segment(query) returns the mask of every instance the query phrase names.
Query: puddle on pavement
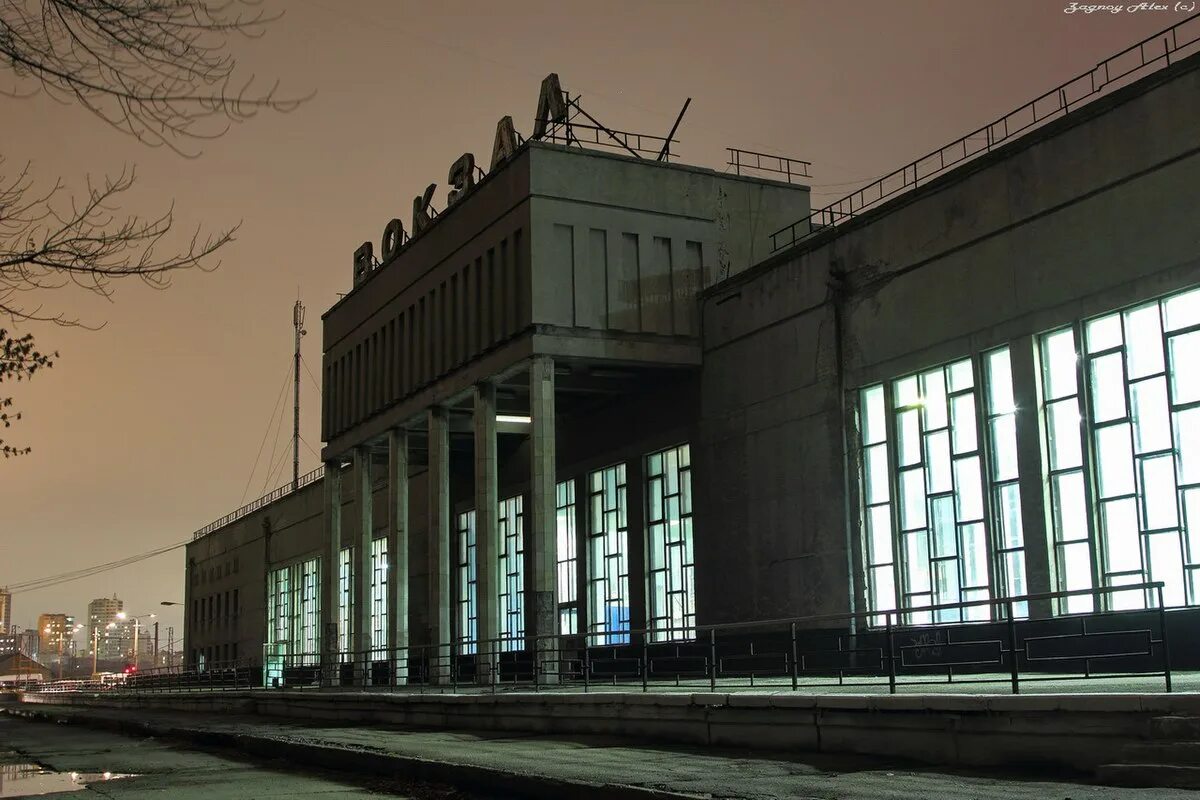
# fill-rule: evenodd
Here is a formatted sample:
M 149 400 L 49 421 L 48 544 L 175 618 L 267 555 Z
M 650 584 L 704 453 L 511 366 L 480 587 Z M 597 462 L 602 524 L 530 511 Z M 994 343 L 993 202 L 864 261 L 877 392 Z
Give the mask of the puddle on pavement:
M 53 771 L 36 764 L 0 764 L 0 798 L 10 798 L 41 795 L 51 793 L 83 790 L 90 784 L 133 777 L 134 774 L 105 772 L 95 773 Z

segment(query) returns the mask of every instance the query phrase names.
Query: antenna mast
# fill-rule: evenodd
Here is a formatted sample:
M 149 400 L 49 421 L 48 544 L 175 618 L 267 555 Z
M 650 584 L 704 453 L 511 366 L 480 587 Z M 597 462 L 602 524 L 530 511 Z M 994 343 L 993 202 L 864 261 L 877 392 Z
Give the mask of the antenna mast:
M 301 338 L 307 332 L 303 329 L 305 309 L 299 298 L 295 303 L 293 316 L 294 328 L 294 411 L 293 446 L 293 477 L 292 488 L 295 492 L 299 487 L 300 408 L 299 404 L 300 390 L 299 370 L 301 366 Z

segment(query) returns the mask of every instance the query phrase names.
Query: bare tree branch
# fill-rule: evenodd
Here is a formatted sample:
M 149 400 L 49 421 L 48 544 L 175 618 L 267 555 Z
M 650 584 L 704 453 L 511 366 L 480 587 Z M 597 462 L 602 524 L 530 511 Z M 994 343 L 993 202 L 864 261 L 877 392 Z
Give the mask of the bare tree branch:
M 250 119 L 264 108 L 287 113 L 308 98 L 279 96 L 278 83 L 257 91 L 253 75 L 243 79 L 234 75 L 238 63 L 228 48 L 232 37 L 259 38 L 280 15 L 267 15 L 255 0 L 208 2 L 204 0 L 1 0 L 0 5 L 0 61 L 7 61 L 17 84 L 5 93 L 21 94 L 40 89 L 61 102 L 78 103 L 110 125 L 151 146 L 166 146 L 183 155 L 196 155 L 186 145 L 222 135 L 230 125 Z
M 257 38 L 280 16 L 266 14 L 255 0 L 0 0 L 0 72 L 6 65 L 11 84 L 0 86 L 0 103 L 18 102 L 42 91 L 59 102 L 79 105 L 107 124 L 151 147 L 164 146 L 185 157 L 197 157 L 199 142 L 214 138 L 265 109 L 287 113 L 307 99 L 280 97 L 277 84 L 258 90 L 254 76 L 240 76 L 230 45 L 236 37 Z M 73 285 L 111 300 L 114 281 L 134 277 L 155 288 L 167 288 L 175 271 L 191 269 L 210 270 L 220 265 L 213 255 L 233 240 L 241 224 L 209 234 L 198 229 L 179 243 L 174 236 L 173 203 L 161 215 L 145 217 L 121 212 L 118 202 L 135 183 L 135 170 L 127 166 L 118 176 L 86 181 L 86 192 L 70 197 L 61 179 L 40 190 L 27 164 L 12 173 L 0 154 L 0 313 L 15 326 L 29 322 L 84 325 L 62 313 L 43 312 L 42 293 Z M 13 338 L 0 329 L 0 380 L 21 380 L 53 362 L 34 348 L 31 336 Z M 20 415 L 10 411 L 12 398 L 0 398 L 0 426 L 7 427 Z M 29 452 L 0 442 L 0 453 L 7 457 Z
M 117 198 L 133 186 L 136 174 L 131 168 L 96 185 L 89 179 L 86 193 L 80 198 L 66 198 L 61 181 L 42 193 L 34 191 L 28 163 L 11 178 L 4 174 L 4 159 L 0 156 L 0 312 L 16 322 L 36 320 L 72 325 L 79 322 L 60 315 L 43 316 L 23 302 L 20 296 L 31 291 L 61 288 L 73 284 L 111 300 L 113 280 L 136 277 L 157 290 L 169 287 L 172 272 L 194 268 L 209 272 L 220 265 L 210 257 L 233 239 L 240 225 L 207 236 L 196 230 L 185 247 L 160 254 L 162 243 L 173 228 L 173 206 L 157 217 L 148 219 L 133 215 L 118 219 Z

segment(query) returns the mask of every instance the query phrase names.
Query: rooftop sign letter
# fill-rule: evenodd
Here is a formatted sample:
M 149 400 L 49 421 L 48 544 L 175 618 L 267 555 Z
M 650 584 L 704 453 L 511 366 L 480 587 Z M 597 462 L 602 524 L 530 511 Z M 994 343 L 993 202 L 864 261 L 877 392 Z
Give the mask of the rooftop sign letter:
M 550 124 L 559 123 L 565 121 L 567 117 L 567 106 L 563 99 L 558 73 L 550 73 L 542 82 L 532 137 L 536 139 L 541 138 L 547 131 L 547 115 Z

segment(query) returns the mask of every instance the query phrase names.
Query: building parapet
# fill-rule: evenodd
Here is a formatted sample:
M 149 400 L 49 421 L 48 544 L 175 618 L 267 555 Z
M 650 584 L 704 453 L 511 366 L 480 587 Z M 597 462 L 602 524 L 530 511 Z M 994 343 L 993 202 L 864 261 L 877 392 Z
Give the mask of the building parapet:
M 994 121 L 901 167 L 843 198 L 771 234 L 771 249 L 773 253 L 787 249 L 853 218 L 876 205 L 958 166 L 1053 119 L 1064 116 L 1099 95 L 1159 70 L 1200 49 L 1200 15 L 1194 15 L 1098 63 L 1096 67 L 1065 82 Z
M 193 541 L 197 540 L 212 532 L 229 524 L 277 500 L 314 482 L 324 475 L 324 465 L 301 476 L 296 483 L 290 482 L 222 517 L 197 530 L 193 535 Z

